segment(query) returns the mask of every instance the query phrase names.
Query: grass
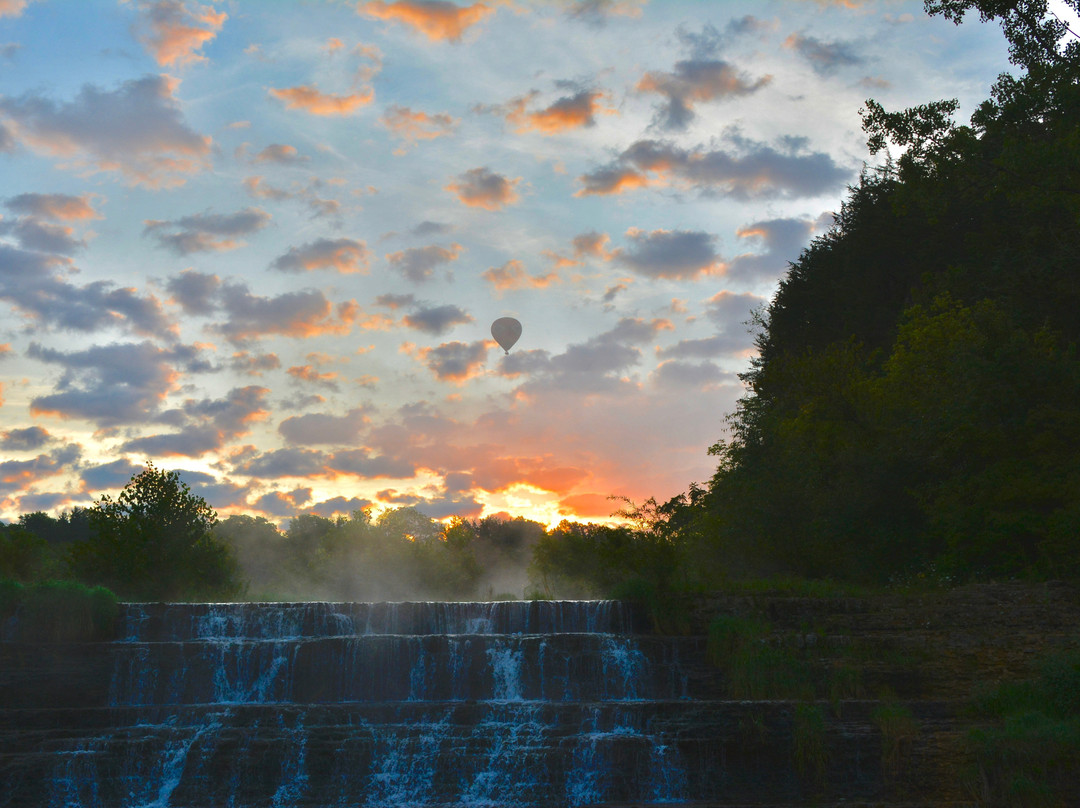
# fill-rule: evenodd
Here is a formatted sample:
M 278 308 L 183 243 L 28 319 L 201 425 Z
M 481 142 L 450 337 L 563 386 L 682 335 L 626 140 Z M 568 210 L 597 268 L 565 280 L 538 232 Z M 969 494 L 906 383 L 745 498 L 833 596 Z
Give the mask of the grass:
M 882 734 L 882 763 L 883 771 L 888 777 L 897 778 L 901 775 L 904 754 L 918 735 L 919 725 L 908 707 L 888 698 L 872 714 L 872 721 Z
M 26 585 L 4 579 L 0 584 L 0 614 L 6 622 L 14 617 L 10 639 L 37 642 L 54 642 L 108 640 L 115 637 L 119 607 L 115 594 L 101 586 L 90 588 L 73 581 L 55 580 Z
M 820 706 L 815 704 L 800 703 L 796 705 L 793 730 L 793 751 L 797 770 L 800 776 L 811 781 L 819 788 L 824 786 L 828 756 L 826 744 L 826 725 L 824 713 Z
M 1080 783 L 1076 774 L 1080 769 L 1080 652 L 1053 655 L 1043 661 L 1032 680 L 1012 682 L 981 690 L 973 699 L 972 713 L 990 723 L 969 732 L 966 742 L 973 761 L 966 780 L 969 789 L 979 805 L 989 808 L 1042 808 L 1076 804 L 1080 797 Z

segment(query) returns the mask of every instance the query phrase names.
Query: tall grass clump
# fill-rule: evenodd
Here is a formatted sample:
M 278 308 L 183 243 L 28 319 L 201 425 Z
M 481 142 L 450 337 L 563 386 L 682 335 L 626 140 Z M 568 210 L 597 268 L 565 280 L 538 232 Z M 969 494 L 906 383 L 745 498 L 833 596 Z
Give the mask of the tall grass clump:
M 1005 683 L 976 695 L 973 706 L 977 717 L 989 720 L 989 725 L 971 731 L 966 739 L 973 762 L 967 778 L 968 787 L 979 805 L 989 808 L 1039 808 L 1080 804 L 1080 685 L 1080 653 L 1074 651 L 1049 657 L 1042 664 L 1035 678 L 1022 682 Z
M 119 608 L 116 596 L 109 590 L 100 586 L 90 588 L 76 582 L 54 580 L 25 585 L 9 581 L 0 582 L 0 612 L 7 626 L 5 633 L 11 639 L 27 642 L 62 642 L 107 640 L 115 637 Z
M 707 645 L 708 658 L 727 675 L 730 691 L 733 698 L 755 700 L 782 699 L 796 699 L 809 700 L 815 697 L 812 673 L 808 665 L 787 649 L 775 647 L 768 643 L 769 626 L 761 621 L 729 615 L 720 615 L 710 623 Z
M 828 755 L 826 741 L 826 725 L 825 716 L 821 706 L 816 704 L 800 703 L 795 708 L 793 732 L 793 749 L 796 767 L 800 776 L 811 781 L 818 787 L 824 787 Z

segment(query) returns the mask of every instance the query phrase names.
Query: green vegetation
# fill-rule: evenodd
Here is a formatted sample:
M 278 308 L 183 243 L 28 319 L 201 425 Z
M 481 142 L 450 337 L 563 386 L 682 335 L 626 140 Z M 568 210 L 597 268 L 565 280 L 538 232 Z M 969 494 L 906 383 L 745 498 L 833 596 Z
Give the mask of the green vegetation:
M 918 734 L 919 725 L 908 708 L 892 699 L 887 699 L 872 713 L 872 720 L 882 734 L 882 767 L 887 776 L 895 779 L 901 776 L 904 755 Z
M 0 581 L 0 621 L 15 617 L 15 635 L 9 639 L 53 642 L 106 640 L 114 638 L 119 609 L 115 595 L 104 587 L 86 587 L 72 581 L 46 581 L 28 585 L 5 579 Z
M 201 497 L 192 494 L 177 472 L 165 472 L 148 463 L 145 470 L 132 478 L 116 500 L 103 496 L 89 514 L 90 538 L 74 544 L 70 554 L 71 569 L 80 580 L 107 585 L 122 597 L 136 600 L 207 599 L 234 596 L 240 589 L 236 566 L 227 546 L 212 535 L 217 515 Z
M 793 733 L 793 752 L 798 773 L 819 788 L 825 785 L 826 768 L 828 763 L 828 753 L 826 743 L 826 725 L 824 712 L 820 706 L 815 704 L 800 703 L 795 706 Z
M 1076 774 L 1080 769 L 1080 652 L 1054 655 L 1044 662 L 1037 676 L 1029 681 L 1003 684 L 978 694 L 974 702 L 975 716 L 991 723 L 968 734 L 968 746 L 973 758 L 972 769 L 967 779 L 969 790 L 980 805 L 993 807 L 1073 805 L 1080 796 Z

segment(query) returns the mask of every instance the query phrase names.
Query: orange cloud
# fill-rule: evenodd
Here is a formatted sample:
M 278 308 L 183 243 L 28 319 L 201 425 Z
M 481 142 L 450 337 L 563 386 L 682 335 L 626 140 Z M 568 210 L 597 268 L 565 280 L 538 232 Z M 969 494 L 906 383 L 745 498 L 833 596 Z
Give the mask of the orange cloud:
M 442 41 L 458 42 L 465 31 L 494 12 L 494 8 L 479 2 L 466 7 L 460 7 L 446 0 L 401 0 L 389 3 L 375 0 L 358 5 L 357 12 L 378 19 L 395 21 L 408 26 L 425 35 L 432 41 Z
M 139 9 L 144 16 L 140 28 L 148 29 L 140 32 L 138 39 L 151 53 L 160 66 L 206 61 L 205 57 L 195 52 L 214 38 L 227 18 L 227 13 L 217 11 L 211 6 L 200 6 L 175 0 L 158 0 L 154 2 L 140 2 Z
M 7 207 L 19 213 L 55 220 L 72 221 L 104 218 L 101 214 L 91 206 L 91 200 L 101 195 L 91 193 L 75 196 L 64 194 L 51 194 L 25 193 L 8 199 L 5 203 Z
M 559 501 L 559 511 L 561 515 L 583 518 L 610 517 L 619 506 L 605 495 L 590 493 L 586 493 L 566 497 Z
M 341 377 L 335 372 L 320 373 L 313 365 L 305 365 L 303 366 L 293 366 L 287 369 L 287 373 L 291 376 L 300 380 L 312 383 L 332 383 Z
M 516 188 L 521 178 L 510 179 L 489 170 L 485 167 L 468 170 L 460 175 L 456 182 L 446 185 L 444 189 L 455 194 L 462 203 L 471 207 L 480 207 L 487 210 L 494 211 L 519 200 Z
M 597 113 L 616 114 L 616 110 L 599 104 L 601 100 L 610 99 L 609 95 L 601 91 L 581 91 L 574 95 L 560 99 L 544 109 L 532 112 L 524 111 L 529 97 L 517 99 L 506 119 L 515 126 L 517 132 L 537 131 L 545 135 L 552 135 L 578 128 L 593 126 Z
M 491 267 L 480 276 L 490 283 L 497 292 L 527 288 L 544 288 L 561 280 L 556 273 L 552 272 L 544 276 L 534 276 L 527 273 L 522 263 L 517 260 L 510 260 L 499 268 Z
M 420 140 L 428 140 L 451 135 L 461 121 L 445 113 L 428 114 L 422 111 L 414 111 L 407 107 L 400 107 L 395 105 L 388 108 L 379 122 L 395 136 L 410 145 Z M 407 150 L 403 147 L 395 150 L 395 154 L 402 154 Z
M 270 88 L 269 93 L 285 103 L 287 109 L 299 109 L 318 116 L 349 115 L 358 109 L 371 103 L 374 99 L 374 91 L 369 88 L 347 95 L 336 95 L 323 93 L 313 86 L 301 85 L 287 88 Z
M 0 0 L 0 17 L 8 16 L 13 17 L 17 17 L 21 15 L 30 0 Z
M 618 168 L 581 176 L 579 179 L 585 186 L 574 194 L 578 197 L 593 195 L 607 195 L 618 194 L 651 186 L 664 184 L 662 179 L 652 180 L 645 175 L 631 168 Z
M 591 256 L 607 261 L 611 260 L 615 254 L 606 247 L 610 242 L 610 238 L 607 234 L 591 231 L 576 236 L 572 241 L 575 257 L 580 258 Z

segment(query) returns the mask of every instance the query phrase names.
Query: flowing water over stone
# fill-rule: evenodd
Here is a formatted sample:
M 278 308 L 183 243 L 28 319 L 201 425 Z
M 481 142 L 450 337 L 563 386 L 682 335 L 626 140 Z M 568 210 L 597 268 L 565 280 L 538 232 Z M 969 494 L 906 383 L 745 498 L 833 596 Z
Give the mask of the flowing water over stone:
M 693 699 L 684 658 L 700 656 L 701 641 L 635 634 L 631 611 L 621 602 L 531 602 L 479 603 L 126 604 L 122 612 L 121 640 L 66 649 L 69 686 L 56 685 L 46 698 L 48 709 L 26 709 L 10 721 L 19 723 L 19 749 L 4 748 L 0 805 L 250 808 L 266 806 L 565 806 L 676 803 L 699 799 L 710 789 L 707 757 L 687 727 L 700 725 L 701 703 Z M 29 676 L 12 682 L 5 708 L 36 687 Z

